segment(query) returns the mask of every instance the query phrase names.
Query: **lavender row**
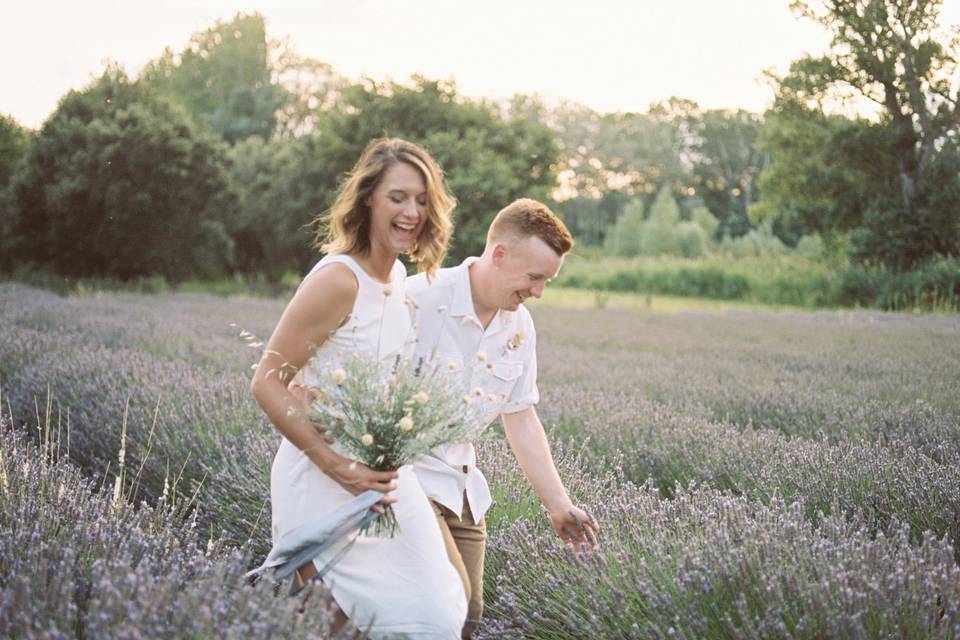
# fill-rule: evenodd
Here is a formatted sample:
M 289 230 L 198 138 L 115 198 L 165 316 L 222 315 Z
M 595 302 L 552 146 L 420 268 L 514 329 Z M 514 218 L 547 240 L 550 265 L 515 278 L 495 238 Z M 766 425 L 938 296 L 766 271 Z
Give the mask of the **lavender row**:
M 532 522 L 521 518 L 498 532 L 490 547 L 498 570 L 495 593 L 483 631 L 486 637 L 539 638 L 954 638 L 960 635 L 960 574 L 949 543 L 927 533 L 919 546 L 912 544 L 906 527 L 889 535 L 871 536 L 861 519 L 827 515 L 815 527 L 803 514 L 802 504 L 776 499 L 765 505 L 705 488 L 680 489 L 672 500 L 663 500 L 653 486 L 627 485 L 607 495 L 598 514 L 604 542 L 596 552 L 574 554 Z
M 205 537 L 168 493 L 154 508 L 144 503 L 134 507 L 127 500 L 130 486 L 118 485 L 118 491 L 97 485 L 55 454 L 57 443 L 51 438 L 42 449 L 0 420 L 0 636 L 10 638 L 173 638 L 195 637 L 330 638 L 329 596 L 318 587 L 298 598 L 277 597 L 274 587 L 265 581 L 250 586 L 243 577 L 249 554 L 224 546 L 221 541 Z

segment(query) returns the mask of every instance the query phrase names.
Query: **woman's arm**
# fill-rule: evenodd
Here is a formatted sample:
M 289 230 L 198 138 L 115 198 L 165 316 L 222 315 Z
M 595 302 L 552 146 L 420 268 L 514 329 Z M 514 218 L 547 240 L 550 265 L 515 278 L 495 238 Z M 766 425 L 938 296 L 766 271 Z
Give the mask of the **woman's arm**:
M 273 424 L 284 437 L 301 450 L 325 473 L 355 495 L 369 489 L 386 492 L 394 488 L 393 480 L 397 477 L 397 472 L 378 472 L 336 453 L 310 422 L 299 399 L 290 392 L 288 385 L 317 349 L 351 311 L 357 295 L 358 285 L 356 278 L 349 268 L 340 264 L 332 264 L 321 269 L 306 280 L 284 311 L 264 351 L 251 383 L 251 391 Z M 391 498 L 385 498 L 384 503 L 393 502 Z

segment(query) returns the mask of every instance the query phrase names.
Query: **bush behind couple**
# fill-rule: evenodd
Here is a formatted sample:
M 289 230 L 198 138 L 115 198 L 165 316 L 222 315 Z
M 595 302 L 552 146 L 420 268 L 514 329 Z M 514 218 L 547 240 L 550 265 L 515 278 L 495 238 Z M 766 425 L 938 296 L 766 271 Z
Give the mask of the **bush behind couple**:
M 416 330 L 416 355 L 448 361 L 466 391 L 476 385 L 474 361 L 484 362 L 485 389 L 499 400 L 487 404 L 490 422 L 499 415 L 510 447 L 549 514 L 553 528 L 566 544 L 594 546 L 597 524 L 570 500 L 556 469 L 536 407 L 538 400 L 535 326 L 522 302 L 542 295 L 545 286 L 557 274 L 574 241 L 563 224 L 544 204 L 526 198 L 515 201 L 499 212 L 489 228 L 484 252 L 454 267 L 439 269 L 452 233 L 453 197 L 447 192 L 440 167 L 422 147 L 396 138 L 372 140 L 354 167 L 327 216 L 317 245 L 326 255 L 305 278 L 277 324 L 250 385 L 253 394 L 283 438 L 270 473 L 274 541 L 309 518 L 329 511 L 370 488 L 385 494 L 379 505 L 393 504 L 402 530 L 393 539 L 362 536 L 323 578 L 337 605 L 340 625 L 348 618 L 375 637 L 395 634 L 417 638 L 470 638 L 481 617 L 483 568 L 486 533 L 484 515 L 492 500 L 471 444 L 443 445 L 414 465 L 392 472 L 378 472 L 341 455 L 307 419 L 296 389 L 315 382 L 323 361 L 349 349 L 377 353 L 386 361 L 402 350 L 411 331 Z M 300 580 L 309 580 L 326 561 L 321 556 L 298 570 Z M 419 265 L 419 274 L 406 279 L 400 253 Z M 411 322 L 406 295 L 416 302 L 418 322 Z

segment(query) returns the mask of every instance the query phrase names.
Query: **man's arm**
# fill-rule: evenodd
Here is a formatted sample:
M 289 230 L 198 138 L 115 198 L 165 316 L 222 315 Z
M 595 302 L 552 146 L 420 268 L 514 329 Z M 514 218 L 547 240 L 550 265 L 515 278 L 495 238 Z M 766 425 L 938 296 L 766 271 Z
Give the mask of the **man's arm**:
M 507 440 L 524 473 L 534 488 L 550 515 L 553 527 L 562 540 L 571 544 L 595 546 L 598 527 L 595 521 L 583 510 L 573 505 L 563 485 L 553 460 L 543 426 L 533 406 L 518 412 L 501 414 L 501 418 Z

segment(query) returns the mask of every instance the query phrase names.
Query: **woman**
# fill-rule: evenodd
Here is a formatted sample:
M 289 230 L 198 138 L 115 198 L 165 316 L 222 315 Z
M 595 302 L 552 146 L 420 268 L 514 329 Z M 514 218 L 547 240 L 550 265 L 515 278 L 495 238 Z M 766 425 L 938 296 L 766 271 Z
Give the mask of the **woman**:
M 447 556 L 437 520 L 412 470 L 407 466 L 396 472 L 378 472 L 340 454 L 311 424 L 288 385 L 298 372 L 309 386 L 347 351 L 376 354 L 388 364 L 408 342 L 411 324 L 404 291 L 405 269 L 397 259 L 402 252 L 431 274 L 443 259 L 452 229 L 450 213 L 456 201 L 446 192 L 440 169 L 424 149 L 396 138 L 371 141 L 350 175 L 326 219 L 327 233 L 320 249 L 327 254 L 306 277 L 285 310 L 267 346 L 251 383 L 252 393 L 283 437 L 271 470 L 272 532 L 274 541 L 302 523 L 330 511 L 369 488 L 385 494 L 375 509 L 393 503 L 401 531 L 393 538 L 360 537 L 323 578 L 339 608 L 341 624 L 348 617 L 361 629 L 369 628 L 374 637 L 393 634 L 419 638 L 458 638 L 467 613 L 463 583 Z M 309 580 L 333 556 L 334 550 L 299 568 L 300 579 Z

